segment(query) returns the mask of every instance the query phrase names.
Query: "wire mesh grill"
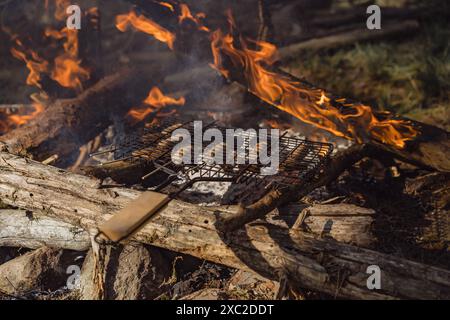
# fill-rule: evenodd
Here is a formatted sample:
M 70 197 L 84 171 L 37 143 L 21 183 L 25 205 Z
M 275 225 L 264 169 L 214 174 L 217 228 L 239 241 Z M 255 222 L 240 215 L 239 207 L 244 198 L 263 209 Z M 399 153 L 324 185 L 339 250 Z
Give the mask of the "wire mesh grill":
M 331 144 L 311 141 L 288 137 L 284 135 L 273 137 L 278 140 L 279 164 L 277 173 L 272 175 L 266 175 L 261 172 L 268 164 L 262 164 L 259 157 L 261 153 L 271 156 L 273 146 L 271 142 L 272 137 L 269 133 L 263 140 L 256 130 L 234 130 L 217 126 L 213 122 L 198 129 L 194 121 L 182 123 L 167 122 L 137 131 L 120 138 L 118 142 L 108 150 L 114 153 L 114 161 L 144 162 L 151 165 L 153 170 L 141 178 L 150 179 L 157 173 L 163 172 L 167 174 L 167 179 L 154 188 L 159 191 L 178 179 L 180 186 L 180 192 L 191 186 L 197 181 L 224 181 L 266 188 L 287 185 L 298 184 L 313 179 L 318 170 L 326 163 L 333 149 Z M 174 147 L 180 142 L 177 129 L 184 129 L 184 133 L 190 136 L 190 144 L 178 154 L 173 154 Z M 222 142 L 214 141 L 215 145 L 206 152 L 208 146 L 211 147 L 211 141 L 204 141 L 203 136 L 207 129 L 213 129 L 224 137 Z M 190 156 L 191 163 L 179 162 L 183 156 Z M 199 145 L 202 152 L 198 153 L 194 152 Z

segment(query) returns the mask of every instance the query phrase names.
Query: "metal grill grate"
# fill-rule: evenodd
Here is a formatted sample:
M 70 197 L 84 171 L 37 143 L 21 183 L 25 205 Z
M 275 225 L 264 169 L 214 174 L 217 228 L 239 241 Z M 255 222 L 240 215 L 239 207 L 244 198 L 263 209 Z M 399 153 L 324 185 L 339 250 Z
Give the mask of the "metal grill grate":
M 279 186 L 297 184 L 313 179 L 318 170 L 326 163 L 333 149 L 331 144 L 315 142 L 283 136 L 277 137 L 279 142 L 279 169 L 276 175 L 262 175 L 261 171 L 266 165 L 249 161 L 256 136 L 256 130 L 240 130 L 233 133 L 232 163 L 237 163 L 237 155 L 236 138 L 242 141 L 241 154 L 246 154 L 245 163 L 232 165 L 212 163 L 210 160 L 222 150 L 223 155 L 221 163 L 226 163 L 226 152 L 231 136 L 229 129 L 217 126 L 212 122 L 201 129 L 200 139 L 195 133 L 196 128 L 194 122 L 179 123 L 173 122 L 166 122 L 149 128 L 142 129 L 132 134 L 122 137 L 117 144 L 113 145 L 107 152 L 113 152 L 115 161 L 139 161 L 151 164 L 154 170 L 145 175 L 142 179 L 151 179 L 154 174 L 163 172 L 167 174 L 167 179 L 153 189 L 159 191 L 178 180 L 179 189 L 176 194 L 190 187 L 195 183 L 201 181 L 224 181 L 261 187 L 266 189 Z M 171 138 L 176 129 L 186 129 L 190 134 L 192 138 L 189 151 L 193 151 L 195 143 L 202 146 L 202 151 L 209 145 L 211 141 L 202 141 L 203 133 L 208 129 L 215 129 L 220 131 L 225 138 L 222 144 L 215 145 L 214 153 L 206 154 L 201 154 L 195 164 L 177 164 L 172 161 L 172 150 L 180 142 Z M 266 142 L 258 140 L 257 149 L 267 148 L 268 155 L 272 152 L 269 133 Z

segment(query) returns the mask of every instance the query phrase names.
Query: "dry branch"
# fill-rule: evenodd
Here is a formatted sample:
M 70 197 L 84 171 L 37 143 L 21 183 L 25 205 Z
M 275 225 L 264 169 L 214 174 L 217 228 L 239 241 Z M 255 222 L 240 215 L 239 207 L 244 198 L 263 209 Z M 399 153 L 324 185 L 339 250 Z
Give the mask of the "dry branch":
M 348 168 L 365 157 L 370 156 L 377 158 L 384 157 L 384 153 L 380 150 L 378 150 L 371 145 L 355 145 L 345 150 L 333 157 L 315 181 L 307 181 L 304 183 L 283 188 L 278 188 L 271 191 L 255 203 L 245 207 L 241 207 L 236 214 L 227 216 L 220 221 L 221 230 L 228 231 L 235 230 L 252 221 L 262 218 L 267 214 L 276 208 L 290 202 L 304 197 L 314 190 L 335 180 Z
M 262 222 L 248 225 L 243 229 L 224 235 L 216 229 L 217 217 L 235 213 L 236 207 L 222 208 L 198 207 L 178 201 L 172 201 L 154 220 L 150 222 L 133 237 L 137 241 L 192 255 L 204 259 L 241 269 L 254 271 L 277 281 L 281 275 L 287 275 L 293 284 L 345 298 L 376 298 L 380 299 L 399 298 L 450 298 L 450 272 L 445 270 L 340 243 L 329 239 L 318 239 L 311 235 L 268 223 Z M 70 173 L 3 152 L 0 155 L 0 198 L 4 203 L 32 211 L 40 212 L 48 217 L 63 221 L 88 230 L 95 228 L 97 224 L 111 217 L 111 213 L 115 212 L 139 196 L 140 192 L 124 188 L 98 189 L 99 181 L 94 179 Z M 379 265 L 382 271 L 382 291 L 369 291 L 366 286 L 366 267 L 373 264 Z
M 404 35 L 409 35 L 414 34 L 414 31 L 418 30 L 419 26 L 418 22 L 414 20 L 409 20 L 401 22 L 383 26 L 383 28 L 379 30 L 373 30 L 363 29 L 359 26 L 355 29 L 326 37 L 309 40 L 289 45 L 279 49 L 280 57 L 284 62 L 295 58 L 301 53 L 306 50 L 310 50 L 329 49 L 357 43 L 357 42 L 368 41 L 398 37 Z

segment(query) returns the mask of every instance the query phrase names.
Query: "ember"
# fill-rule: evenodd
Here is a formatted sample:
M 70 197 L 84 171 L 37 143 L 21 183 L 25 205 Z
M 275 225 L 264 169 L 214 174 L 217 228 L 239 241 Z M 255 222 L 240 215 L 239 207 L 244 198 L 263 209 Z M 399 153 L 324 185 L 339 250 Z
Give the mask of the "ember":
M 181 106 L 185 104 L 185 98 L 183 97 L 177 99 L 169 97 L 164 95 L 158 87 L 153 87 L 150 91 L 148 96 L 143 102 L 146 107 L 142 108 L 134 108 L 129 111 L 128 115 L 133 118 L 134 122 L 139 122 L 144 120 L 149 114 L 154 113 L 161 115 L 160 110 L 164 107 L 170 105 L 177 106 Z

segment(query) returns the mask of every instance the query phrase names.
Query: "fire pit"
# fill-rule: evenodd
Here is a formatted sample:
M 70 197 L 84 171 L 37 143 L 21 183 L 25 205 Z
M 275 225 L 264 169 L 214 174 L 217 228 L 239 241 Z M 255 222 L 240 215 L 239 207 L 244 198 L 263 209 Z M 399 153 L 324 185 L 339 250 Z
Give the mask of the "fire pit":
M 31 6 L 43 17 L 32 23 L 22 16 L 6 18 L 0 39 L 11 46 L 0 54 L 8 57 L 12 68 L 20 68 L 30 102 L 0 103 L 0 247 L 34 248 L 28 255 L 44 265 L 43 255 L 56 257 L 42 269 L 55 279 L 59 278 L 50 272 L 71 249 L 82 253 L 70 268 L 82 265 L 80 287 L 64 292 L 70 296 L 75 291 L 84 298 L 104 299 L 175 298 L 185 283 L 197 282 L 188 276 L 201 273 L 199 260 L 209 260 L 208 279 L 213 273 L 222 287 L 232 282 L 233 269 L 255 272 L 271 283 L 273 298 L 291 297 L 305 288 L 332 297 L 359 299 L 417 298 L 446 299 L 450 297 L 448 201 L 450 161 L 450 136 L 447 131 L 331 92 L 287 72 L 284 64 L 307 46 L 339 45 L 356 35 L 356 42 L 416 32 L 421 10 L 409 10 L 404 21 L 372 33 L 344 29 L 335 35 L 317 33 L 312 41 L 298 36 L 298 30 L 311 30 L 309 25 L 288 26 L 282 17 L 297 9 L 308 10 L 304 1 L 243 1 L 225 12 L 224 1 L 191 2 L 126 0 L 111 4 L 81 1 L 80 29 L 68 27 L 68 0 L 57 0 Z M 27 292 L 47 287 L 38 281 L 23 284 L 22 290 L 13 290 L 1 281 L 6 262 L 0 266 L 0 294 L 28 299 Z M 178 255 L 196 262 L 185 266 L 176 287 L 165 271 L 179 263 Z M 367 287 L 368 270 L 375 270 L 383 270 L 382 288 Z M 325 28 L 336 25 L 335 19 L 320 12 L 308 23 Z M 251 23 L 247 15 L 255 8 L 257 23 Z M 41 279 L 41 275 L 25 275 L 27 279 Z M 343 20 L 361 16 L 348 13 Z M 132 251 L 131 263 L 123 257 Z M 7 11 L 14 4 L 0 4 Z M 394 7 L 389 15 L 401 15 Z

